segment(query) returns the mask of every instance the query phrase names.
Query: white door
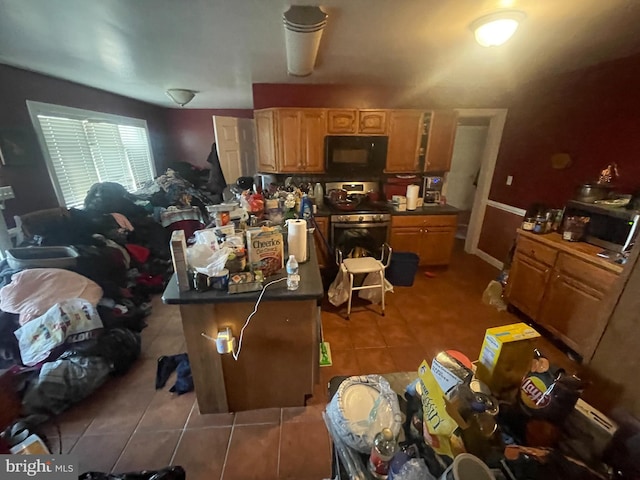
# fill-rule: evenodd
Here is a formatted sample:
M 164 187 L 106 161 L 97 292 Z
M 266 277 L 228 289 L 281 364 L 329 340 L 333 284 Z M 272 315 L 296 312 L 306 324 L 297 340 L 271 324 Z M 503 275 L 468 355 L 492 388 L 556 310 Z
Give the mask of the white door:
M 256 142 L 255 141 L 255 123 L 253 119 L 239 118 L 238 121 L 238 126 L 242 174 L 245 176 L 254 176 L 257 171 Z
M 238 127 L 238 118 L 229 117 L 213 116 L 213 121 L 217 151 L 221 166 L 226 182 L 230 185 L 235 183 L 238 177 L 242 176 L 242 168 Z

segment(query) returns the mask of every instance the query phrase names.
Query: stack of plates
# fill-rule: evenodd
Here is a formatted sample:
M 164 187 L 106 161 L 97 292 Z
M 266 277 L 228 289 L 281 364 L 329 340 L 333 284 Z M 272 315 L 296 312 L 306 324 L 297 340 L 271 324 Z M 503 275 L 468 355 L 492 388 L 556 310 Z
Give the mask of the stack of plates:
M 328 15 L 322 11 L 318 6 L 291 6 L 283 15 L 283 22 L 286 29 L 294 32 L 305 33 L 310 33 L 322 30 L 326 25 Z

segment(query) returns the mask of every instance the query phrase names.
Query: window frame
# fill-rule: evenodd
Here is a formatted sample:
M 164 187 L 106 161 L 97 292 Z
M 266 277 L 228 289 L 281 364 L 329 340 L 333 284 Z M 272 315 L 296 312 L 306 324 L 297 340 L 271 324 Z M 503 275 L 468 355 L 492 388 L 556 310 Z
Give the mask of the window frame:
M 105 122 L 120 125 L 132 126 L 146 129 L 147 144 L 151 166 L 152 179 L 157 176 L 156 166 L 151 143 L 151 139 L 148 126 L 146 120 L 142 119 L 106 113 L 30 100 L 26 100 L 26 103 L 33 127 L 37 136 L 39 145 L 44 158 L 50 180 L 54 189 L 58 202 L 61 207 L 67 207 L 58 179 L 55 172 L 55 168 L 37 115 L 54 116 L 58 116 L 75 120 Z

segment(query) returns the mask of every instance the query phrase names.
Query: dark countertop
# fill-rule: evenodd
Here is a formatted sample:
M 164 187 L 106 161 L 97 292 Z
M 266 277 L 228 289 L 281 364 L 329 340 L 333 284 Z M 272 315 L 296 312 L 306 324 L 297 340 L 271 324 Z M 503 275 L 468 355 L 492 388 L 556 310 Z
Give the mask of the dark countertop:
M 423 215 L 454 215 L 460 213 L 460 210 L 452 206 L 448 205 L 431 205 L 427 206 L 419 207 L 416 210 L 399 212 L 392 210 L 391 213 L 392 216 L 400 216 Z
M 419 215 L 452 215 L 460 213 L 460 210 L 450 205 L 430 205 L 426 206 L 420 207 L 413 211 L 397 212 L 390 206 L 388 210 L 392 216 Z M 340 212 L 331 212 L 326 205 L 325 205 L 317 209 L 316 217 L 327 217 L 333 214 L 340 214 Z M 350 212 L 345 212 L 346 214 Z
M 282 281 L 268 287 L 263 296 L 263 301 L 290 301 L 320 299 L 324 296 L 324 291 L 316 254 L 313 236 L 309 233 L 307 243 L 309 250 L 309 260 L 299 265 L 300 282 L 298 290 L 288 291 L 286 287 L 286 281 Z M 192 290 L 185 292 L 179 292 L 177 284 L 175 272 L 161 297 L 164 304 L 203 304 L 248 302 L 255 303 L 261 291 L 231 294 L 225 292 L 214 290 L 199 292 Z M 286 271 L 284 268 L 276 274 L 265 279 L 264 285 L 275 280 L 286 277 Z M 285 259 L 288 257 L 285 250 Z

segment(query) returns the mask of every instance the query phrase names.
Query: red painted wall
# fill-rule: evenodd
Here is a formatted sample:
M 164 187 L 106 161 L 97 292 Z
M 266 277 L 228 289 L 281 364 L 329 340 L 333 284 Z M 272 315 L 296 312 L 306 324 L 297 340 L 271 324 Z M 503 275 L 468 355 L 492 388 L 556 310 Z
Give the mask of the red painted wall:
M 171 146 L 173 154 L 172 160 L 187 162 L 199 167 L 208 168 L 206 160 L 211 150 L 212 145 L 215 141 L 212 116 L 217 115 L 244 118 L 253 118 L 253 111 L 249 109 L 166 109 L 167 135 L 167 140 Z
M 56 207 L 58 203 L 45 164 L 26 105 L 26 100 L 31 100 L 143 119 L 147 121 L 154 158 L 159 172 L 168 157 L 165 141 L 165 124 L 164 109 L 135 100 L 81 85 L 0 64 L 0 130 L 20 139 L 23 148 L 29 152 L 31 160 L 23 166 L 0 166 L 0 184 L 13 186 L 16 198 L 6 202 L 5 217 L 9 225 L 13 225 L 13 216 L 41 209 Z
M 519 89 L 510 101 L 509 110 L 490 195 L 493 200 L 522 208 L 540 200 L 551 205 L 560 206 L 573 197 L 577 186 L 586 181 L 597 179 L 600 170 L 610 162 L 617 162 L 620 172 L 619 191 L 628 193 L 640 188 L 640 78 L 640 54 L 577 71 L 533 82 Z M 549 158 L 553 153 L 570 153 L 573 164 L 565 170 L 551 169 Z M 514 175 L 512 187 L 505 184 L 506 175 Z
M 253 100 L 255 109 L 275 107 L 341 108 L 406 108 L 429 109 L 459 107 L 471 108 L 476 107 L 501 105 L 502 92 L 494 89 L 482 89 L 476 88 L 468 90 L 457 88 L 436 88 L 426 89 L 415 86 L 376 86 L 333 84 L 253 84 Z

